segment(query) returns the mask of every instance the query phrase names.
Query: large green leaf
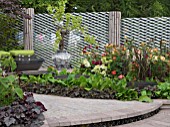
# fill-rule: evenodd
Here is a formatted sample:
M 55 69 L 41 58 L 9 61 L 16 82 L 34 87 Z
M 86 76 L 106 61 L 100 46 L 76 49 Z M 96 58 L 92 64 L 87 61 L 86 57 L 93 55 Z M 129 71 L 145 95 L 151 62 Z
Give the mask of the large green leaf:
M 16 62 L 13 60 L 11 60 L 11 63 L 10 67 L 11 65 L 11 70 L 14 71 L 17 67 Z
M 59 84 L 64 85 L 62 86 L 67 86 L 67 85 L 64 81 L 60 80 L 56 80 L 56 83 Z
M 14 75 L 10 75 L 5 78 L 6 80 L 6 82 L 8 82 L 12 83 L 16 81 L 16 77 Z
M 22 99 L 23 97 L 23 92 L 21 88 L 15 88 L 15 91 L 18 96 Z
M 139 97 L 139 101 L 144 102 L 152 102 L 152 99 L 147 96 L 148 95 L 144 95 Z
M 86 91 L 89 91 L 93 88 L 86 88 L 88 87 L 84 88 Z
M 25 75 L 23 75 L 19 78 L 22 80 L 27 81 L 28 79 L 29 78 Z
M 54 84 L 56 81 L 57 83 L 57 79 L 53 78 L 49 78 L 48 81 Z
M 142 90 L 141 93 L 142 96 L 147 96 L 147 94 L 146 90 Z

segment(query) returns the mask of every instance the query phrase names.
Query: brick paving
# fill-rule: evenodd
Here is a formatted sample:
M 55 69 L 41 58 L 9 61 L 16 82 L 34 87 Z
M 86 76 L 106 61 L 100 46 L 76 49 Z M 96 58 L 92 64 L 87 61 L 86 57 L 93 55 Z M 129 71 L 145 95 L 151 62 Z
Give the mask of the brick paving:
M 170 104 L 169 101 L 155 100 L 151 103 L 144 103 L 136 101 L 117 101 L 119 100 L 90 99 L 76 98 L 62 97 L 50 95 L 42 95 L 34 94 L 35 100 L 40 101 L 44 104 L 48 111 L 44 113 L 45 117 L 46 118 L 45 123 L 42 127 L 51 127 L 66 126 L 77 125 L 93 123 L 104 122 L 113 120 L 117 120 L 125 118 L 132 117 L 148 113 L 157 109 L 161 107 L 163 103 L 165 103 Z M 165 127 L 163 126 L 170 127 L 170 122 L 167 123 L 170 118 L 170 111 L 169 111 L 166 106 L 165 109 L 161 111 L 158 115 L 156 115 L 150 118 L 146 119 L 146 121 L 150 120 L 150 122 L 145 122 L 145 120 L 133 123 L 120 126 L 118 127 L 129 127 L 133 126 L 137 127 L 152 127 L 155 125 L 161 127 Z M 159 117 L 160 114 L 160 116 L 161 120 L 165 119 L 162 121 L 157 120 Z M 167 114 L 167 119 L 164 118 Z

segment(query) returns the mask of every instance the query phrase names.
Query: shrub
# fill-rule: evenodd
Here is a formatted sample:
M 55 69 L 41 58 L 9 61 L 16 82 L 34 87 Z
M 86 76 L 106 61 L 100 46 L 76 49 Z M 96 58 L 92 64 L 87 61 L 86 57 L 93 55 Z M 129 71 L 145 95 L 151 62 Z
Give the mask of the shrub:
M 140 47 L 135 46 L 133 40 L 127 40 L 124 45 L 118 46 L 111 44 L 107 44 L 105 47 L 105 52 L 102 54 L 98 54 L 94 53 L 92 48 L 89 52 L 86 45 L 83 49 L 83 53 L 84 57 L 81 64 L 80 71 L 80 72 L 84 73 L 84 72 L 101 74 L 101 75 L 109 77 L 123 77 L 127 75 L 132 78 L 130 79 L 133 80 L 142 80 L 146 81 L 147 78 L 162 81 L 170 74 L 170 52 L 163 41 L 160 42 L 160 48 L 155 47 L 154 41 L 152 46 L 149 44 L 152 42 L 146 43 L 141 43 Z
M 0 46 L 0 50 L 8 51 L 12 49 L 23 49 L 23 46 L 19 44 L 17 39 L 16 38 L 17 33 L 18 31 L 15 26 L 16 26 L 17 22 L 17 20 L 10 17 L 4 14 L 0 14 L 0 31 L 1 29 L 0 34 L 0 39 L 1 41 Z

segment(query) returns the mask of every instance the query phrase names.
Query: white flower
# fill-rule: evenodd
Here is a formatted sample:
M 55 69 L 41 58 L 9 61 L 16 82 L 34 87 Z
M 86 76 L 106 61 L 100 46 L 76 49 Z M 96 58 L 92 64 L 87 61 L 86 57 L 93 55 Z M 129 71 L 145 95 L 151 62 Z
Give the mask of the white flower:
M 153 60 L 157 61 L 158 60 L 158 56 L 153 56 Z
M 83 63 L 85 66 L 86 67 L 90 67 L 91 66 L 87 59 L 85 59 L 84 58 Z
M 106 75 L 106 71 L 102 71 L 101 74 L 105 76 Z
M 165 61 L 165 57 L 164 56 L 160 56 L 160 59 L 163 61 Z
M 98 72 L 96 71 L 100 70 L 100 65 L 97 65 L 93 68 L 92 72 Z
M 107 69 L 107 67 L 103 64 L 99 67 L 102 69 L 106 71 Z
M 104 75 L 105 76 L 106 75 L 107 67 L 108 66 L 106 66 L 102 64 L 103 65 L 97 65 L 93 68 L 92 72 L 93 72 Z
M 129 50 L 126 50 L 126 56 L 128 59 L 130 55 Z

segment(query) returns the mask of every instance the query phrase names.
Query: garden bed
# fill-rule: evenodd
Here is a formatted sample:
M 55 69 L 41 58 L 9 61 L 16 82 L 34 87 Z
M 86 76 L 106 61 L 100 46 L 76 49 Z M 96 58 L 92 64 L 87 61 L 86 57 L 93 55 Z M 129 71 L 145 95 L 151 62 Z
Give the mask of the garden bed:
M 94 74 L 92 75 L 85 75 L 85 76 L 81 74 L 71 73 L 65 74 L 68 72 L 62 71 L 59 73 L 50 72 L 47 74 L 45 74 L 37 76 L 29 75 L 31 76 L 25 75 L 24 77 L 24 75 L 20 77 L 21 81 L 20 85 L 24 91 L 33 92 L 39 94 L 47 94 L 60 96 L 80 98 L 104 99 L 108 99 L 129 100 L 138 100 L 141 95 L 143 99 L 141 101 L 145 100 L 147 98 L 146 102 L 147 101 L 152 101 L 149 98 L 155 99 L 160 97 L 156 95 L 155 91 L 159 91 L 158 87 L 158 84 L 151 82 L 140 82 L 140 84 L 136 84 L 139 82 L 137 82 L 133 85 L 127 82 L 125 78 L 121 79 L 121 80 L 117 79 L 116 81 L 113 79 Z
M 111 89 L 105 89 L 101 91 L 102 90 L 95 89 L 88 91 L 83 88 L 81 88 L 77 86 L 71 87 L 73 88 L 66 87 L 59 85 L 50 85 L 46 86 L 38 85 L 30 85 L 22 87 L 24 91 L 33 92 L 39 94 L 45 94 L 61 96 L 67 97 L 78 98 L 82 98 L 99 99 L 118 99 L 118 97 L 116 95 L 118 92 Z M 157 99 L 159 98 L 155 96 L 154 91 L 157 89 L 154 87 L 148 86 L 144 88 L 147 90 L 152 90 L 152 93 L 151 98 L 153 99 Z M 137 87 L 136 90 L 139 93 L 137 94 L 141 94 L 141 89 L 140 91 Z

